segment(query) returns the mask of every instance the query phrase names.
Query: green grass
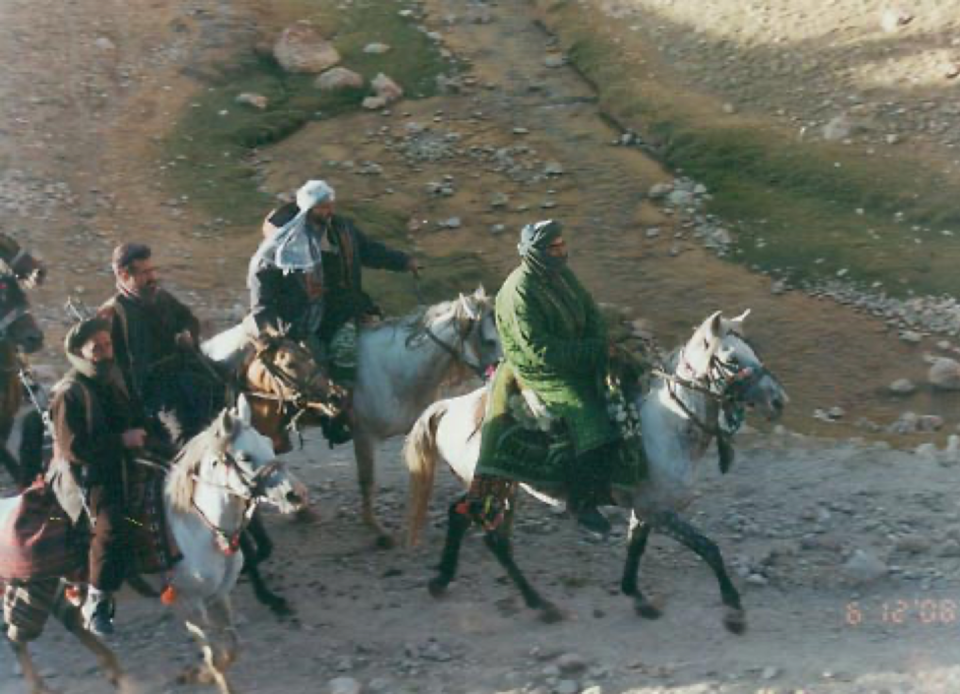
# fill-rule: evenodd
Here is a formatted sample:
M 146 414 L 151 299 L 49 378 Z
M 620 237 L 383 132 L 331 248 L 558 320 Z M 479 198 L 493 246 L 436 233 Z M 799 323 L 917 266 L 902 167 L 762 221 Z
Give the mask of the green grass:
M 334 93 L 322 92 L 312 85 L 317 76 L 286 74 L 270 56 L 256 55 L 252 48 L 241 51 L 218 75 L 208 78 L 206 88 L 181 114 L 165 143 L 170 184 L 177 194 L 185 194 L 207 214 L 224 219 L 227 224 L 255 224 L 270 206 L 273 198 L 258 191 L 253 168 L 245 162 L 252 150 L 284 140 L 309 122 L 358 110 L 369 89 L 346 90 Z M 383 71 L 404 88 L 406 98 L 424 98 L 436 93 L 436 76 L 456 70 L 456 65 L 443 58 L 434 43 L 414 27 L 414 21 L 399 16 L 400 4 L 384 0 L 372 0 L 341 11 L 334 2 L 310 3 L 299 16 L 309 18 L 329 36 L 342 56 L 342 65 L 362 74 L 368 81 Z M 269 100 L 268 108 L 261 110 L 234 101 L 243 92 L 259 93 Z M 384 55 L 364 55 L 363 46 L 374 41 L 388 43 L 393 49 Z
M 863 283 L 881 282 L 888 293 L 960 294 L 960 210 L 954 190 L 939 176 L 905 154 L 895 161 L 863 154 L 841 144 L 797 141 L 772 127 L 736 124 L 686 112 L 670 86 L 635 80 L 635 66 L 624 63 L 619 47 L 585 29 L 576 5 L 559 1 L 547 8 L 548 23 L 560 36 L 574 65 L 599 90 L 601 107 L 618 122 L 644 135 L 666 165 L 705 184 L 715 198 L 709 210 L 724 218 L 738 238 L 733 258 L 799 279 L 830 277 L 845 269 L 845 279 Z M 940 233 L 945 228 L 957 234 L 954 238 Z

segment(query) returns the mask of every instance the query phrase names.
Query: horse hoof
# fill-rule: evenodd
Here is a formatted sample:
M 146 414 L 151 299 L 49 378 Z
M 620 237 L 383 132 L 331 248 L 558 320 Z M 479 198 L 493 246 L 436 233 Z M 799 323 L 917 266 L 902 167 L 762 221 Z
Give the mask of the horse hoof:
M 742 609 L 732 608 L 728 608 L 724 617 L 723 622 L 726 629 L 733 634 L 742 635 L 746 630 L 747 626 L 745 613 Z
M 662 611 L 646 599 L 640 599 L 635 602 L 635 610 L 637 615 L 645 619 L 655 620 L 662 616 Z
M 397 546 L 397 542 L 390 534 L 382 534 L 377 537 L 375 544 L 376 548 L 380 550 L 392 550 Z
M 439 598 L 446 594 L 448 584 L 440 579 L 433 579 L 428 584 L 428 589 L 431 596 L 435 598 Z
M 560 609 L 551 603 L 545 603 L 540 609 L 540 620 L 546 624 L 555 624 L 564 620 L 564 614 Z
M 290 617 L 295 614 L 293 609 L 285 599 L 280 598 L 271 602 L 268 606 L 275 616 L 282 618 Z
M 299 524 L 310 524 L 319 523 L 321 519 L 320 514 L 312 509 L 311 507 L 303 507 L 294 513 L 293 520 Z

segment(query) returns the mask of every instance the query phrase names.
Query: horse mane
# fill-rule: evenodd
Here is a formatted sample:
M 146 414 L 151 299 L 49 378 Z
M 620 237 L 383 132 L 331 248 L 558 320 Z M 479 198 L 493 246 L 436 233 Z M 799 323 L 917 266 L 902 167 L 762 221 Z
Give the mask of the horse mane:
M 231 439 L 219 435 L 219 418 L 205 430 L 191 439 L 177 455 L 167 476 L 165 488 L 173 509 L 182 512 L 191 512 L 196 482 L 194 478 L 209 451 L 224 452 Z

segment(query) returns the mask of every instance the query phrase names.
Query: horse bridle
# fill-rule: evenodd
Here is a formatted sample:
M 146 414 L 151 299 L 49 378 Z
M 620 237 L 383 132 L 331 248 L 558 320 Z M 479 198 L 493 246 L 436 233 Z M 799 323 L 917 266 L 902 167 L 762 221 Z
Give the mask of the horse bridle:
M 757 366 L 743 367 L 724 361 L 713 353 L 706 373 L 700 378 L 692 380 L 668 373 L 661 369 L 655 369 L 653 374 L 666 380 L 668 392 L 672 400 L 697 427 L 707 434 L 722 439 L 734 435 L 742 422 L 741 404 L 745 385 L 773 374 L 761 363 Z M 715 426 L 701 420 L 683 401 L 675 391 L 677 386 L 703 394 L 718 404 L 718 417 L 722 413 L 732 421 L 731 431 L 724 431 L 719 425 Z M 678 359 L 678 367 L 685 367 L 689 372 L 693 370 L 684 355 L 684 349 L 681 349 Z M 739 339 L 746 342 L 745 338 L 741 335 L 734 333 Z
M 225 452 L 219 457 L 219 462 L 234 471 L 248 492 L 243 494 L 228 486 L 206 480 L 196 474 L 191 475 L 195 482 L 220 489 L 229 495 L 244 500 L 244 509 L 239 527 L 232 533 L 221 528 L 211 521 L 191 496 L 191 504 L 205 525 L 213 532 L 217 546 L 227 557 L 235 554 L 239 548 L 240 538 L 253 516 L 260 502 L 266 498 L 264 486 L 267 478 L 284 467 L 282 461 L 275 459 L 248 475 L 235 457 Z
M 468 329 L 464 331 L 457 329 L 458 343 L 459 350 L 445 342 L 431 330 L 429 326 L 424 326 L 424 333 L 447 354 L 457 362 L 467 367 L 483 381 L 486 377 L 486 369 L 480 364 L 469 361 L 466 356 L 466 347 L 467 341 L 479 329 L 482 324 L 484 318 L 482 314 L 478 319 L 469 321 Z M 479 349 L 476 354 L 479 358 Z

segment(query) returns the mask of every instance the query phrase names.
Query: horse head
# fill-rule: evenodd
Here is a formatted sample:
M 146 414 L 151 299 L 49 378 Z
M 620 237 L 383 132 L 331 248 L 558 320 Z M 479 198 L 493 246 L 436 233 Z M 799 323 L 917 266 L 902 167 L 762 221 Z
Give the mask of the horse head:
M 277 459 L 270 439 L 256 431 L 251 424 L 249 409 L 242 398 L 236 410 L 224 410 L 214 424 L 216 436 L 223 443 L 219 456 L 219 464 L 215 463 L 210 474 L 220 479 L 214 481 L 238 497 L 273 504 L 282 513 L 292 513 L 304 507 L 307 502 L 307 488 L 288 471 L 283 463 Z
M 469 364 L 478 366 L 476 370 L 482 373 L 499 362 L 502 357 L 502 352 L 500 340 L 496 325 L 493 298 L 488 296 L 481 284 L 473 294 L 469 295 L 460 294 L 455 306 L 454 315 L 463 344 L 463 360 Z
M 720 311 L 714 313 L 703 322 L 683 349 L 677 369 L 677 375 L 704 384 L 729 404 L 759 410 L 771 420 L 779 418 L 789 400 L 785 390 L 775 375 L 767 369 L 754 346 L 744 337 L 743 324 L 751 311 L 747 311 L 733 319 L 725 319 Z
M 0 342 L 8 341 L 28 353 L 37 352 L 43 345 L 44 335 L 32 315 L 26 295 L 15 277 L 9 274 L 1 274 L 0 279 Z
M 310 350 L 304 345 L 281 334 L 264 333 L 256 339 L 254 355 L 247 367 L 246 374 L 247 381 L 254 391 L 270 394 L 284 400 L 294 401 L 305 399 L 322 398 L 329 388 Z

